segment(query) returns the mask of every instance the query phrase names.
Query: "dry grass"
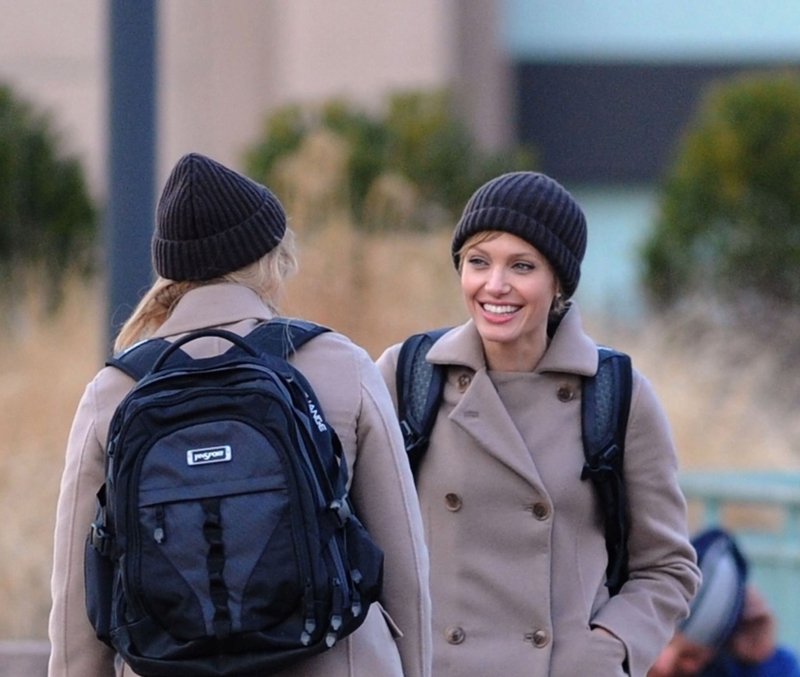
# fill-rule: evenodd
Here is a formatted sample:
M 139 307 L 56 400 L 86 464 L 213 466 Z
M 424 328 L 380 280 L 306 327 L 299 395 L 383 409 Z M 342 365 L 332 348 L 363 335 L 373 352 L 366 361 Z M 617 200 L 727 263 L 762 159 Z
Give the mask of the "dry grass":
M 780 335 L 777 325 L 770 339 L 756 336 L 728 322 L 720 322 L 703 303 L 681 309 L 670 316 L 649 319 L 634 327 L 611 329 L 607 340 L 595 317 L 589 319 L 595 339 L 609 342 L 633 355 L 635 364 L 653 383 L 670 419 L 683 468 L 800 469 L 800 423 L 795 414 L 800 391 L 797 379 L 800 364 L 786 364 L 786 354 L 794 350 L 796 333 Z
M 72 417 L 85 384 L 100 365 L 101 326 L 98 321 L 101 314 L 101 301 L 98 289 L 76 283 L 70 286 L 64 308 L 57 316 L 46 319 L 35 297 L 6 315 L 7 324 L 0 343 L 0 476 L 0 513 L 4 516 L 0 539 L 0 586 L 4 601 L 0 615 L 0 638 L 46 638 L 54 513 L 65 444 Z
M 284 314 L 304 316 L 344 332 L 377 357 L 384 348 L 413 332 L 434 326 L 459 323 L 466 317 L 460 298 L 457 275 L 449 259 L 449 234 L 416 235 L 412 234 L 378 236 L 359 234 L 340 221 L 326 229 L 310 233 L 300 245 L 300 274 L 289 283 L 283 310 Z
M 4 516 L 4 527 L 0 533 L 0 583 L 4 601 L 0 615 L 0 639 L 46 638 L 53 517 L 65 443 L 73 413 L 85 385 L 102 362 L 102 295 L 98 288 L 75 284 L 68 291 L 66 305 L 57 316 L 47 319 L 38 311 L 35 296 L 17 312 L 0 340 L 0 440 L 0 510 Z M 743 348 L 740 341 L 731 358 L 731 336 L 708 331 L 688 342 L 674 320 L 651 321 L 635 327 L 615 327 L 592 316 L 585 317 L 596 338 L 631 352 L 637 365 L 653 382 L 671 419 L 683 467 L 798 468 L 798 425 L 769 393 L 781 366 L 773 354 L 752 352 L 746 361 L 737 358 Z M 306 233 L 300 238 L 301 274 L 290 283 L 283 311 L 330 325 L 346 333 L 377 356 L 384 347 L 421 328 L 456 323 L 464 317 L 455 274 L 448 258 L 448 234 L 359 237 L 346 225 L 341 223 Z

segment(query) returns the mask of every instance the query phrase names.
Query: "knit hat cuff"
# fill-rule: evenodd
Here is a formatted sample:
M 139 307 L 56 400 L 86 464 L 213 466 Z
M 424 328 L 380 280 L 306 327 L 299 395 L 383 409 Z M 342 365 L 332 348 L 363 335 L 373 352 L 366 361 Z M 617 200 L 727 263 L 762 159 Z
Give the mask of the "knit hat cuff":
M 154 266 L 159 275 L 167 279 L 205 281 L 219 277 L 256 261 L 280 243 L 286 230 L 286 220 L 282 210 L 278 209 L 273 201 L 265 199 L 257 211 L 242 223 L 214 234 L 191 240 L 169 240 L 154 236 L 152 244 L 152 257 Z M 270 230 L 263 227 L 265 220 L 271 224 Z

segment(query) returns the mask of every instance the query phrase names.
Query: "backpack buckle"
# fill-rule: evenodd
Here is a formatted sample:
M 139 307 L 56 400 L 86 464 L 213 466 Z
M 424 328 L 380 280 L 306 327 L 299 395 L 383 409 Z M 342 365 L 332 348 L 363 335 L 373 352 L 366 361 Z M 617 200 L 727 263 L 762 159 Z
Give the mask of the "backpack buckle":
M 109 557 L 111 552 L 112 537 L 110 533 L 107 531 L 102 523 L 95 521 L 91 525 L 90 535 L 89 536 L 91 544 L 98 553 L 105 557 Z
M 620 452 L 619 447 L 615 444 L 611 444 L 600 454 L 592 460 L 592 463 L 586 461 L 583 466 L 580 479 L 584 481 L 590 477 L 601 480 L 606 479 L 614 474 L 614 468 L 612 464 L 617 458 Z
M 328 506 L 329 510 L 333 513 L 336 523 L 339 528 L 344 527 L 345 525 L 352 516 L 352 512 L 348 503 L 345 499 L 334 499 Z

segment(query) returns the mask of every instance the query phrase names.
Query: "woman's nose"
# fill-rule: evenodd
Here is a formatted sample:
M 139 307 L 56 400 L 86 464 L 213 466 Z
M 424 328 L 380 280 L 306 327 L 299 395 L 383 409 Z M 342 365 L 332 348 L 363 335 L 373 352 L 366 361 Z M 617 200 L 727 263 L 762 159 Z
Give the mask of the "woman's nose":
M 490 268 L 487 281 L 485 286 L 487 291 L 497 294 L 505 293 L 509 290 L 509 286 L 505 272 L 501 266 Z

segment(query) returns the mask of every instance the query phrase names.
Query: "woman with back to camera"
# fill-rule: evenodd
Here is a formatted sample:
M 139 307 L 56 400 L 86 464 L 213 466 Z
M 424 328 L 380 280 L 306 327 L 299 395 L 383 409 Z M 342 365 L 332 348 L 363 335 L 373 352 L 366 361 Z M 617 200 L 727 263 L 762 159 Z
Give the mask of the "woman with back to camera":
M 299 348 L 288 360 L 308 379 L 343 446 L 351 480 L 350 495 L 359 516 L 385 553 L 385 571 L 382 604 L 371 604 L 364 624 L 328 650 L 280 673 L 295 676 L 353 677 L 366 675 L 430 677 L 430 606 L 427 584 L 428 565 L 419 512 L 390 398 L 375 366 L 366 352 L 338 333 L 328 331 Z M 292 239 L 281 204 L 267 188 L 198 153 L 181 157 L 167 181 L 159 203 L 153 243 L 153 264 L 159 276 L 121 330 L 114 347 L 119 351 L 148 336 L 172 339 L 194 330 L 216 326 L 243 336 L 277 314 L 276 305 L 285 278 L 296 268 Z M 96 493 L 103 480 L 109 421 L 116 407 L 133 385 L 133 380 L 117 369 L 106 367 L 88 384 L 77 411 L 69 438 L 57 510 L 50 624 L 50 677 L 109 677 L 136 673 L 97 638 L 87 617 L 83 573 L 84 543 L 94 516 Z M 219 354 L 231 345 L 222 338 L 197 340 L 194 350 L 199 357 Z
M 629 578 L 614 597 L 605 585 L 607 558 L 603 524 L 591 481 L 580 481 L 584 459 L 581 432 L 581 380 L 598 370 L 598 347 L 583 331 L 577 306 L 570 298 L 576 290 L 586 243 L 586 221 L 580 207 L 563 187 L 545 174 L 518 171 L 495 178 L 477 190 L 467 204 L 452 237 L 452 253 L 470 320 L 444 334 L 430 349 L 426 360 L 447 370 L 444 391 L 427 451 L 418 466 L 417 485 L 430 555 L 434 630 L 434 674 L 440 677 L 583 677 L 642 677 L 671 634 L 675 620 L 686 615 L 698 583 L 698 572 L 687 534 L 685 501 L 678 487 L 676 454 L 665 417 L 649 382 L 634 369 L 629 421 L 625 438 L 624 471 L 629 510 Z M 396 401 L 396 375 L 400 344 L 381 355 L 377 362 Z

